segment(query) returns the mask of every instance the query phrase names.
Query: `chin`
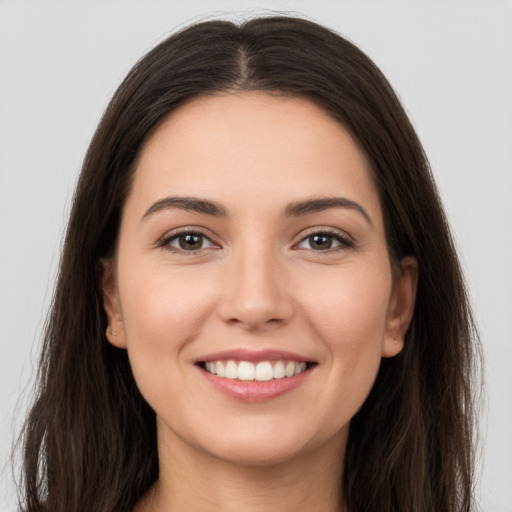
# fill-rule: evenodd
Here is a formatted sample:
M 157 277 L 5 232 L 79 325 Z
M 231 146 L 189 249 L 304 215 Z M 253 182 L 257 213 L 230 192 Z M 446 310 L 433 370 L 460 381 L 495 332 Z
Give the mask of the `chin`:
M 321 453 L 326 449 L 330 454 L 335 450 L 344 450 L 348 430 L 348 426 L 332 435 L 328 433 L 313 433 L 292 428 L 287 424 L 281 422 L 276 426 L 253 425 L 252 428 L 234 430 L 227 435 L 225 431 L 218 439 L 208 443 L 209 449 L 205 451 L 215 458 L 234 465 L 249 467 L 263 467 L 274 466 L 297 461 L 304 457 L 309 457 L 316 452 Z
M 254 442 L 237 442 L 221 453 L 217 450 L 216 457 L 228 463 L 235 465 L 249 467 L 263 467 L 279 465 L 294 460 L 301 455 L 302 450 L 296 446 L 288 446 L 274 441 L 266 441 L 262 443 Z

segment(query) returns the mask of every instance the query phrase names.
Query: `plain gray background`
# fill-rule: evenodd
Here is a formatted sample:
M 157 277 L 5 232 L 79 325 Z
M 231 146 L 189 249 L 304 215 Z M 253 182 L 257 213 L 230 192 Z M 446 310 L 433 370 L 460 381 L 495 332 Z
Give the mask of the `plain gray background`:
M 88 143 L 110 96 L 136 59 L 177 28 L 207 16 L 240 18 L 242 13 L 261 13 L 265 9 L 303 14 L 348 36 L 376 61 L 399 93 L 427 150 L 456 237 L 481 330 L 486 361 L 486 403 L 480 423 L 484 438 L 479 468 L 481 476 L 476 492 L 484 512 L 512 512 L 512 205 L 512 2 L 503 1 L 342 1 L 252 1 L 190 0 L 181 2 L 163 1 L 0 1 L 0 511 L 14 510 L 14 490 L 8 458 L 14 435 L 23 419 L 36 363 L 40 336 L 52 292 L 62 236 L 74 184 Z

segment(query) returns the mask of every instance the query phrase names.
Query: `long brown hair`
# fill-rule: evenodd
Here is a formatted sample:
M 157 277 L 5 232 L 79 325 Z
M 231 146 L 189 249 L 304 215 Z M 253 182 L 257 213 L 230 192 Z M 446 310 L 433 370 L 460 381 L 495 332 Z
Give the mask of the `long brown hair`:
M 157 125 L 182 103 L 201 94 L 230 90 L 255 90 L 310 98 L 351 131 L 371 162 L 384 214 L 389 252 L 394 263 L 411 254 L 418 259 L 419 275 L 416 309 L 401 355 L 383 361 L 371 394 L 351 423 L 341 490 L 350 512 L 459 512 L 472 510 L 473 451 L 473 361 L 477 338 L 456 253 L 424 151 L 391 86 L 373 62 L 345 38 L 310 21 L 282 16 L 251 19 L 239 25 L 226 21 L 208 21 L 191 26 L 163 41 L 134 66 L 111 100 L 89 147 L 75 194 L 39 368 L 37 396 L 24 430 L 24 471 L 19 503 L 24 511 L 129 511 L 158 477 L 155 414 L 137 391 L 126 353 L 111 346 L 105 339 L 106 322 L 98 276 L 99 260 L 113 253 L 118 233 L 121 211 L 128 193 L 140 147 Z

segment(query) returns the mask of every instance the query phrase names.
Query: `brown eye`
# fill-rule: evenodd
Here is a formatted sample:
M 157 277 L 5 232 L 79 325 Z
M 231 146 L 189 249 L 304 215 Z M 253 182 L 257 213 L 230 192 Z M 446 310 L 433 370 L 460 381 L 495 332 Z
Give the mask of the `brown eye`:
M 201 248 L 203 243 L 203 239 L 201 235 L 191 234 L 185 234 L 187 235 L 182 235 L 178 237 L 178 241 L 180 249 L 187 250 L 196 250 Z
M 306 249 L 320 252 L 323 251 L 327 251 L 333 249 L 339 249 L 353 247 L 353 242 L 339 233 L 317 232 L 308 236 L 301 241 L 298 247 L 302 249 Z
M 171 238 L 164 244 L 175 250 L 185 252 L 192 252 L 211 247 L 213 246 L 212 242 L 204 235 L 200 233 L 190 232 L 183 233 L 179 233 L 171 237 Z
M 310 247 L 315 250 L 321 250 L 330 249 L 333 244 L 333 240 L 332 236 L 327 235 L 323 234 L 316 234 L 309 237 Z

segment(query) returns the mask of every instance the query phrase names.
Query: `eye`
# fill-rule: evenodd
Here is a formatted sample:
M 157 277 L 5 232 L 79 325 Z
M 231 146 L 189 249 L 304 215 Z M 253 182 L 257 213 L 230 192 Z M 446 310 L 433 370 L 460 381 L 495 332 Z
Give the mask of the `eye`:
M 353 242 L 349 239 L 341 234 L 327 231 L 321 231 L 313 233 L 302 239 L 298 245 L 298 248 L 325 252 L 333 249 L 335 250 L 349 247 L 353 247 Z
M 189 252 L 193 253 L 202 249 L 211 248 L 215 246 L 210 239 L 203 234 L 199 232 L 185 231 L 187 232 L 182 232 L 171 235 L 165 238 L 161 241 L 161 245 L 177 252 Z

